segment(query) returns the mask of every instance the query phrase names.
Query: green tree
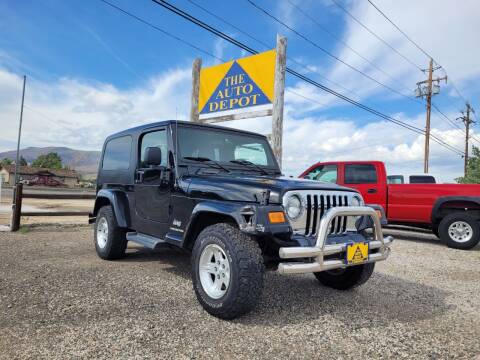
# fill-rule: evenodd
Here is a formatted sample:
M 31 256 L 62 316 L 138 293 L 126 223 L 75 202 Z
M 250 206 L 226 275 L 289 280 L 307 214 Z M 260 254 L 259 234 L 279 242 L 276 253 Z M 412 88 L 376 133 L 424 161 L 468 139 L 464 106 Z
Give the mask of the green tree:
M 52 152 L 47 154 L 38 156 L 32 163 L 31 165 L 34 167 L 46 168 L 57 169 L 62 169 L 62 160 L 60 156 L 56 153 Z
M 26 160 L 23 156 L 20 156 L 19 163 L 20 166 L 28 166 L 28 164 Z
M 467 165 L 467 176 L 460 177 L 455 180 L 459 183 L 466 184 L 480 184 L 480 148 L 473 146 L 472 152 L 472 156 L 469 157 Z
M 0 161 L 0 165 L 6 166 L 7 165 L 12 165 L 13 163 L 13 161 L 12 160 L 8 158 L 4 158 L 4 159 Z

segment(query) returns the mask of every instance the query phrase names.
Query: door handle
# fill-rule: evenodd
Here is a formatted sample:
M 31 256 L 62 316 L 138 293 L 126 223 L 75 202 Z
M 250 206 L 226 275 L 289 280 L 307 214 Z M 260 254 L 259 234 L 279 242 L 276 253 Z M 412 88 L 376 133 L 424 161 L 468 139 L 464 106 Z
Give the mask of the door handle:
M 377 193 L 377 189 L 371 188 L 372 189 L 368 189 L 367 192 L 367 193 L 372 194 L 373 194 Z
M 138 170 L 137 170 L 135 174 L 135 182 L 138 183 L 142 183 L 144 179 L 144 171 Z

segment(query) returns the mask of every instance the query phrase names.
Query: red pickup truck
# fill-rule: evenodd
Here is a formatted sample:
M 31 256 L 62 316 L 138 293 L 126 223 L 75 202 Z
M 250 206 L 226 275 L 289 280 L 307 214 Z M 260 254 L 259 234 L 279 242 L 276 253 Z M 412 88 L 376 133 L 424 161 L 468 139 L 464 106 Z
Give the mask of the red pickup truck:
M 389 224 L 399 224 L 429 228 L 449 247 L 460 249 L 470 249 L 477 245 L 480 240 L 480 185 L 448 184 L 388 184 L 386 170 L 384 164 L 379 161 L 350 161 L 348 162 L 321 162 L 312 166 L 300 175 L 301 178 L 337 183 L 358 190 L 363 196 L 365 203 L 381 205 L 385 210 Z

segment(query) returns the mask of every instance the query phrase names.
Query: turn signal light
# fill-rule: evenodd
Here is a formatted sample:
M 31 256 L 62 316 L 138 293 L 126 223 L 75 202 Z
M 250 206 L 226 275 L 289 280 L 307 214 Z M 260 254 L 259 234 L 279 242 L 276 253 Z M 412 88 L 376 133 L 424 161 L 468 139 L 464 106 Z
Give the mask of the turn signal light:
M 282 211 L 276 211 L 274 212 L 269 212 L 268 216 L 269 218 L 270 223 L 274 224 L 278 223 L 282 223 L 286 222 L 284 212 Z

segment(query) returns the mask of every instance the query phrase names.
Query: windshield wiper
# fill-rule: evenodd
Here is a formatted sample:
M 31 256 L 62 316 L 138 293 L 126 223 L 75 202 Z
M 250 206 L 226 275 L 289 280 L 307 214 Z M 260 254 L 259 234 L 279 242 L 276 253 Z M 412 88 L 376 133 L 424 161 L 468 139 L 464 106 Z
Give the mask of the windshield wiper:
M 262 172 L 262 174 L 266 175 L 270 175 L 269 174 L 266 170 L 255 164 L 254 163 L 247 160 L 231 160 L 230 162 L 237 164 L 243 165 L 250 168 L 254 168 Z
M 221 165 L 217 162 L 213 160 L 206 157 L 193 157 L 187 156 L 182 158 L 184 159 L 199 162 L 205 163 L 207 165 L 213 168 L 221 169 L 227 172 L 229 172 L 231 171 Z M 212 164 L 214 164 L 217 166 L 212 166 Z

